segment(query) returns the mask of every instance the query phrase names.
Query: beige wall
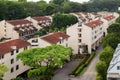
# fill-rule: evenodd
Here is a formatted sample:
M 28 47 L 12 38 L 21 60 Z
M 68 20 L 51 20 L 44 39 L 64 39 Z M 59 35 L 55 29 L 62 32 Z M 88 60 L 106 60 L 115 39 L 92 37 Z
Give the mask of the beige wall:
M 19 75 L 29 69 L 31 68 L 27 66 L 22 64 L 23 63 L 19 60 L 17 60 L 16 56 L 20 53 L 16 53 L 16 50 L 14 50 L 14 55 L 11 55 L 11 52 L 7 53 L 4 55 L 4 59 L 1 59 L 0 62 L 1 63 L 5 64 L 9 69 L 9 71 L 5 73 L 3 79 L 6 80 L 10 80 L 17 77 Z M 23 48 L 22 48 L 18 50 L 20 51 L 18 52 L 21 52 L 25 49 Z M 12 65 L 11 63 L 11 59 L 14 59 L 14 63 Z M 16 69 L 16 65 L 19 65 L 19 69 L 17 71 Z M 14 72 L 11 73 L 11 68 L 13 67 L 14 68 Z M 29 46 L 28 49 L 30 48 Z
M 73 50 L 73 54 L 77 54 L 78 52 L 78 30 L 77 26 L 78 28 L 78 23 L 77 23 L 73 25 L 72 25 L 66 29 L 68 30 L 66 31 L 69 36 L 70 36 L 68 40 L 69 47 L 70 46 Z

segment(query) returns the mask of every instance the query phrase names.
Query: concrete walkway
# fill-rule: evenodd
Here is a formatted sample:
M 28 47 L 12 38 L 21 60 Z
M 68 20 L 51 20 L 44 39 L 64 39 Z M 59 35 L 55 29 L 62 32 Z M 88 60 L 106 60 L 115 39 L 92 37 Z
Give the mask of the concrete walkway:
M 71 78 L 71 77 L 67 75 L 78 65 L 79 61 L 72 61 L 65 65 L 64 66 L 63 68 L 58 70 L 53 78 L 53 80 L 95 80 L 95 78 L 97 74 L 95 70 L 95 66 L 97 62 L 99 59 L 99 54 L 102 50 L 102 46 L 101 48 L 100 46 L 96 52 L 96 55 L 92 61 L 91 62 L 84 74 L 80 76 Z

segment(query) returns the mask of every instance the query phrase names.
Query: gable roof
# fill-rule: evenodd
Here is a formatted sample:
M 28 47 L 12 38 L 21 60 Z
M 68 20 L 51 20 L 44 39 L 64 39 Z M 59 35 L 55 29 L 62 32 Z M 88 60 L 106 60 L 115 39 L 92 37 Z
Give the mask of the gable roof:
M 17 25 L 26 24 L 33 23 L 27 20 L 21 19 L 18 20 L 14 20 L 6 21 L 9 23 L 13 25 Z
M 30 45 L 31 44 L 26 41 L 21 39 L 15 39 L 17 40 L 12 40 L 7 42 L 1 43 L 0 44 L 0 55 L 3 54 L 5 54 L 13 50 L 11 47 L 14 46 L 16 46 L 17 49 L 19 49 Z
M 52 34 L 50 34 L 42 37 L 40 38 L 52 44 L 54 44 L 58 43 L 61 39 L 59 38 L 65 39 L 69 37 L 70 36 L 62 32 L 57 32 Z
M 112 15 L 110 15 L 103 18 L 107 20 L 109 20 L 107 21 L 114 19 L 116 17 Z
M 97 20 L 93 21 L 90 22 L 85 24 L 86 25 L 89 27 L 95 27 L 103 23 L 103 21 Z
M 31 17 L 34 19 L 38 21 L 49 20 L 50 20 L 50 18 L 45 16 L 41 16 L 37 17 Z

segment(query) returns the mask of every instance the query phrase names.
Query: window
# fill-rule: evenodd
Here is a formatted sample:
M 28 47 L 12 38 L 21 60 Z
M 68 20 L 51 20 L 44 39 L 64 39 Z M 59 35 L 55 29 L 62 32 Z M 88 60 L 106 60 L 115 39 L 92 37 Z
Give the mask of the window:
M 0 55 L 0 59 L 3 59 L 4 57 L 4 55 Z
M 23 50 L 27 50 L 27 46 L 23 48 L 25 49 Z
M 20 69 L 19 68 L 19 65 L 16 65 L 16 70 Z
M 11 51 L 11 56 L 14 55 L 14 51 Z
M 11 71 L 11 73 L 14 72 L 14 68 L 12 66 Z
M 81 34 L 78 34 L 79 37 L 81 37 Z
M 17 49 L 16 52 L 17 54 L 19 51 L 19 49 Z
M 81 29 L 79 29 L 79 32 L 81 32 Z
M 79 44 L 81 41 L 81 39 L 78 39 Z
M 117 70 L 120 70 L 120 66 L 117 66 Z
M 14 59 L 11 59 L 11 64 L 15 63 L 14 62 Z
M 83 46 L 79 45 L 78 44 L 78 48 L 81 48 Z

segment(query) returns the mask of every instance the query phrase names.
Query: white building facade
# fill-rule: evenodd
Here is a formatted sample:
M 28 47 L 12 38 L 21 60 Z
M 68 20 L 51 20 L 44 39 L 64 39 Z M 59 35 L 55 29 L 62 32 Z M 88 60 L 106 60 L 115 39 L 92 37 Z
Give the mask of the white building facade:
M 107 71 L 107 80 L 120 80 L 120 45 L 119 43 L 115 51 L 112 59 L 110 63 L 109 67 Z
M 52 45 L 52 44 L 56 44 L 61 45 L 66 47 L 70 46 L 68 44 L 68 40 L 70 36 L 66 34 L 63 32 L 58 32 L 54 33 L 50 33 L 46 35 L 36 38 L 34 38 L 27 41 L 30 42 L 32 47 L 34 48 L 39 47 L 43 48 L 44 47 Z
M 31 22 L 27 20 L 21 19 L 19 20 L 14 20 L 6 21 L 4 20 L 0 22 L 0 37 L 3 37 L 7 39 L 13 39 L 11 40 L 16 39 L 22 38 L 23 39 L 28 39 L 33 37 L 35 32 L 37 31 L 37 28 L 34 27 L 32 22 Z
M 15 57 L 21 52 L 30 48 L 30 43 L 27 42 L 21 39 L 14 39 L 16 40 L 7 41 L 9 42 L 0 43 L 0 64 L 5 64 L 9 69 L 10 70 L 6 72 L 3 77 L 4 80 L 8 80 L 15 79 L 17 76 L 30 69 L 31 68 L 23 64 L 22 63 L 22 62 Z

